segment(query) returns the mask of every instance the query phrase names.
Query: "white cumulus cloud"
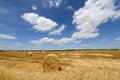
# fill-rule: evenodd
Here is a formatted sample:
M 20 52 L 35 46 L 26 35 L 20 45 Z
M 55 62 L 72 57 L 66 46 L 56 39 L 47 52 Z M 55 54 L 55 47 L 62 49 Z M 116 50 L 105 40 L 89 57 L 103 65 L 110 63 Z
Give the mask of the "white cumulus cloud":
M 41 45 L 45 43 L 49 43 L 58 44 L 63 44 L 72 42 L 73 43 L 78 42 L 78 41 L 76 41 L 73 39 L 65 37 L 60 39 L 57 39 L 45 37 L 43 38 L 42 38 L 38 40 L 31 40 L 30 43 L 37 45 Z M 79 41 L 79 43 L 80 42 L 82 41 Z
M 63 1 L 64 0 L 44 0 L 43 3 L 43 7 L 48 7 L 52 8 L 53 7 L 58 8 L 61 4 Z
M 33 29 L 35 29 L 35 30 L 43 32 L 52 30 L 54 27 L 58 26 L 58 24 L 50 19 L 46 18 L 42 16 L 37 15 L 39 14 L 31 13 L 24 13 L 22 16 L 22 18 L 29 22 L 29 23 L 33 25 Z
M 115 0 L 88 0 L 85 2 L 85 6 L 82 8 L 81 8 L 77 11 L 75 11 L 73 18 L 73 24 L 77 25 L 76 26 L 77 31 L 73 33 L 72 38 L 83 39 L 90 38 L 94 38 L 98 36 L 99 36 L 98 27 L 101 24 L 107 22 L 110 18 L 111 20 L 115 20 L 119 18 L 120 18 L 120 10 L 116 8 L 118 8 L 119 7 L 115 5 Z
M 5 34 L 0 34 L 0 38 L 5 39 L 12 39 L 13 40 L 17 38 L 14 36 L 9 35 Z
M 35 5 L 33 5 L 32 8 L 33 10 L 37 10 L 37 6 Z
M 60 35 L 63 30 L 64 30 L 66 26 L 65 25 L 61 25 L 61 27 L 50 32 L 49 34 L 52 35 Z
M 71 5 L 67 6 L 66 10 L 67 9 L 68 10 L 74 10 L 74 9 Z

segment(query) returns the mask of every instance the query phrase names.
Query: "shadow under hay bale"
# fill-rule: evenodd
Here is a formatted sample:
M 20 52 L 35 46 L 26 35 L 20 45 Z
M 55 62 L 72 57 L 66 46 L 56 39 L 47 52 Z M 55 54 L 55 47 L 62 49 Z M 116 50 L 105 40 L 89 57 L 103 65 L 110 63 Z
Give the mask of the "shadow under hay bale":
M 42 64 L 43 72 L 48 72 L 57 71 L 61 71 L 60 62 L 60 60 L 57 55 L 52 54 L 48 54 L 50 55 L 47 55 L 44 59 Z

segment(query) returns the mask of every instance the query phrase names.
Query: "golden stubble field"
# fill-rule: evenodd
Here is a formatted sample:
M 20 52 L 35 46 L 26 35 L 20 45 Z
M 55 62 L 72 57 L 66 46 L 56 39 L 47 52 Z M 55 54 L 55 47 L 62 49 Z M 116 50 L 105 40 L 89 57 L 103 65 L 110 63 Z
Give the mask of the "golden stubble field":
M 31 52 L 25 51 L 6 51 L 0 52 L 0 80 L 120 80 L 120 50 L 83 50 L 79 51 L 54 51 L 36 52 L 32 52 L 32 56 L 27 54 Z M 61 66 L 62 70 L 61 71 L 49 72 L 43 72 L 42 65 L 43 60 L 46 55 L 48 55 L 49 54 L 55 54 L 59 56 L 61 62 Z

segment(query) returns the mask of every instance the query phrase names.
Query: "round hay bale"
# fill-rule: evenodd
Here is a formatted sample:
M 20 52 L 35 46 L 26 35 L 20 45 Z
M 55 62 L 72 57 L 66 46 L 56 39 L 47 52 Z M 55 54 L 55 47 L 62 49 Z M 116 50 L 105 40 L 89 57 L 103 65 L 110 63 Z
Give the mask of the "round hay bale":
M 52 54 L 48 54 L 50 55 L 47 55 L 44 59 L 42 66 L 44 72 L 58 71 L 62 70 L 61 69 L 60 65 L 60 61 L 57 55 Z
M 32 56 L 32 52 L 28 52 L 28 56 Z
M 45 53 L 45 51 L 41 51 L 41 53 Z

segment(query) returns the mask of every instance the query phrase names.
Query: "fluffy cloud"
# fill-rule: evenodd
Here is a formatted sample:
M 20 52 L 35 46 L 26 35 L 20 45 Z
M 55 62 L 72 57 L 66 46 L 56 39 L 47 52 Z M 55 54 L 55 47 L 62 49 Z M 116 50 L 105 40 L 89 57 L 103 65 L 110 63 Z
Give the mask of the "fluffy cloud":
M 58 39 L 45 37 L 38 40 L 31 40 L 30 43 L 32 43 L 36 45 L 40 45 L 46 43 L 60 44 L 69 43 L 80 43 L 81 41 L 80 39 L 94 38 L 98 36 L 99 36 L 98 27 L 101 24 L 105 23 L 109 20 L 115 20 L 120 18 L 120 10 L 119 10 L 117 5 L 115 5 L 115 0 L 87 0 L 84 7 L 79 9 L 77 12 L 76 10 L 73 16 L 73 24 L 75 24 L 76 28 L 76 30 L 71 37 L 72 38 L 64 38 Z M 60 27 L 59 29 L 53 30 L 53 28 L 56 28 L 54 27 L 59 25 L 55 22 L 51 20 L 44 17 L 42 17 L 34 13 L 25 13 L 22 17 L 27 21 L 32 24 L 33 24 L 33 28 L 39 31 L 52 31 L 48 34 L 59 34 L 63 31 L 65 27 Z M 58 6 L 62 3 L 60 2 L 59 1 L 59 0 L 58 1 L 58 3 L 56 3 L 57 0 L 50 0 L 49 7 L 60 7 Z M 82 45 L 85 46 L 89 46 L 89 44 L 84 44 L 86 45 Z
M 67 6 L 66 10 L 67 9 L 68 10 L 74 10 L 74 9 L 71 5 Z
M 77 31 L 73 33 L 72 38 L 83 39 L 90 38 L 94 38 L 98 36 L 99 36 L 98 29 L 97 29 L 99 25 L 106 22 L 110 19 L 112 20 L 116 20 L 116 19 L 120 18 L 120 10 L 116 8 L 118 8 L 119 7 L 115 5 L 115 0 L 89 0 L 85 2 L 85 6 L 82 8 L 81 8 L 77 11 L 75 11 L 73 18 L 73 24 L 77 25 L 76 26 Z
M 57 45 L 58 44 L 68 43 L 74 41 L 70 38 L 63 38 L 61 39 L 56 41 Z
M 60 35 L 63 30 L 64 30 L 66 26 L 65 25 L 61 25 L 61 27 L 57 29 L 50 32 L 49 34 L 52 35 Z
M 37 10 L 37 6 L 35 5 L 33 5 L 32 8 L 33 10 Z
M 63 1 L 64 0 L 44 0 L 43 2 L 43 6 L 46 7 L 51 7 L 49 8 L 54 7 L 58 8 Z
M 0 34 L 0 38 L 5 39 L 12 39 L 12 40 L 17 38 L 14 36 L 4 34 Z
M 22 16 L 22 18 L 29 22 L 29 23 L 33 25 L 33 29 L 37 30 L 38 31 L 42 31 L 43 32 L 52 30 L 54 27 L 58 26 L 58 24 L 50 19 L 37 15 L 39 14 L 31 13 L 24 13 Z
M 57 39 L 45 37 L 44 38 L 37 40 L 31 40 L 30 43 L 37 45 L 41 45 L 45 43 L 50 43 L 59 44 L 63 44 L 73 42 L 71 43 L 79 42 L 77 41 L 70 38 L 66 38 L 65 36 L 65 38 Z M 80 42 L 82 41 L 78 41 Z

